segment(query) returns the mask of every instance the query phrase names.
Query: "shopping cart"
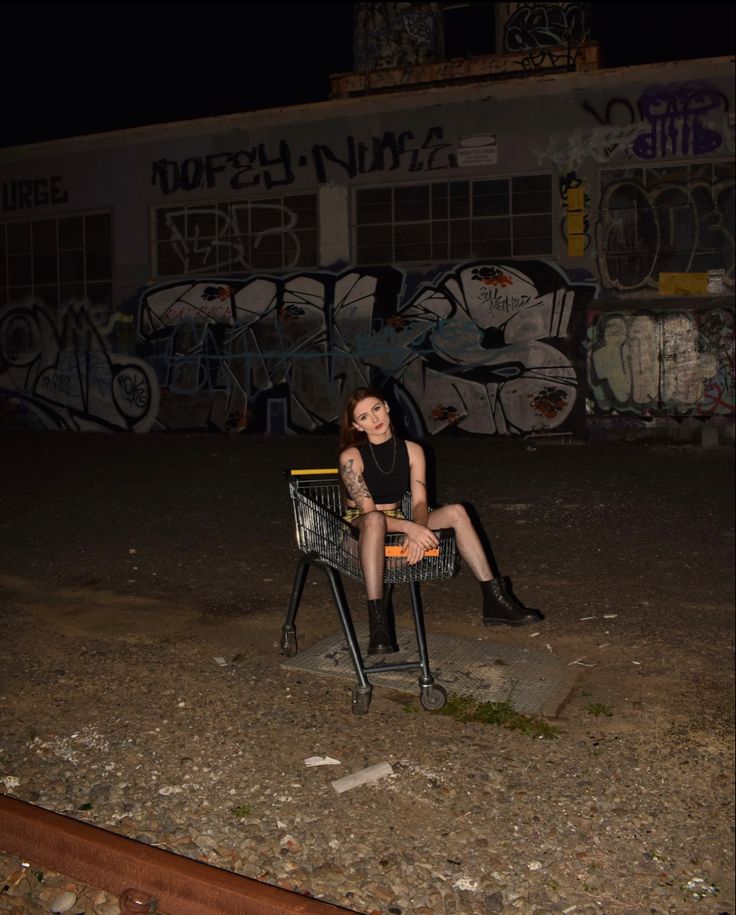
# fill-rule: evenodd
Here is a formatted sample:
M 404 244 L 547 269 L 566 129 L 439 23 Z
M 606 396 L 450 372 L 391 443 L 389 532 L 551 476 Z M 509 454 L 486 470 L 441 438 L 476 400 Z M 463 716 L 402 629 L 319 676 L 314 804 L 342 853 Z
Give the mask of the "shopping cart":
M 282 630 L 281 648 L 287 657 L 294 657 L 298 651 L 295 620 L 310 564 L 319 565 L 327 575 L 357 679 L 352 695 L 352 713 L 363 714 L 368 711 L 373 688 L 367 677 L 369 673 L 419 669 L 420 704 L 427 710 L 443 708 L 447 698 L 445 690 L 435 682 L 430 670 L 419 583 L 423 581 L 447 579 L 456 574 L 458 563 L 454 531 L 448 530 L 438 531 L 439 547 L 425 553 L 425 557 L 416 565 L 407 565 L 401 554 L 403 534 L 388 533 L 385 544 L 386 560 L 384 580 L 387 605 L 391 600 L 394 584 L 409 584 L 419 660 L 397 663 L 382 663 L 369 667 L 364 665 L 342 581 L 342 573 L 362 583 L 363 577 L 359 559 L 357 529 L 344 521 L 339 478 L 337 469 L 295 469 L 286 472 L 294 512 L 298 547 L 302 554 L 298 562 L 289 606 Z M 407 492 L 402 505 L 405 516 L 411 518 L 411 499 Z

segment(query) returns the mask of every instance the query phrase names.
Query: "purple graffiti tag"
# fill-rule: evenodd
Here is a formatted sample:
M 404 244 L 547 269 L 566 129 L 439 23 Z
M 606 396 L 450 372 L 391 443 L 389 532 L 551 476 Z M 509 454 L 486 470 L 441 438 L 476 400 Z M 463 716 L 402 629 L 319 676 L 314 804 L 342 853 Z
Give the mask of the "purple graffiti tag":
M 649 121 L 650 131 L 639 135 L 632 144 L 632 150 L 638 158 L 649 160 L 677 155 L 704 155 L 712 152 L 722 146 L 722 135 L 705 126 L 700 118 L 724 105 L 722 94 L 703 83 L 692 82 L 662 87 L 656 87 L 644 92 L 639 101 L 642 117 Z

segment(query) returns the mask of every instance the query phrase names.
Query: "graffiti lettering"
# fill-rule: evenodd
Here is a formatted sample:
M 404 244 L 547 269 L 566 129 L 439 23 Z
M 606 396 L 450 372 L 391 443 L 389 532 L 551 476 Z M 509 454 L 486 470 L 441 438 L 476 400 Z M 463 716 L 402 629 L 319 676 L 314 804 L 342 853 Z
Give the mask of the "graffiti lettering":
M 162 234 L 160 241 L 169 242 L 172 251 L 181 264 L 181 273 L 195 273 L 219 268 L 234 270 L 249 270 L 253 267 L 249 249 L 255 254 L 267 236 L 278 235 L 284 237 L 285 267 L 295 267 L 299 262 L 302 244 L 296 231 L 298 216 L 287 207 L 258 201 L 231 205 L 227 213 L 215 207 L 188 208 L 184 210 L 167 210 L 164 215 L 164 223 L 169 233 L 168 239 Z M 259 219 L 268 219 L 269 227 L 255 231 L 248 230 Z M 215 304 L 202 303 L 203 315 L 219 307 Z
M 486 304 L 493 310 L 506 314 L 517 311 L 521 308 L 527 307 L 530 303 L 530 295 L 522 295 L 518 297 L 510 296 L 500 292 L 495 288 L 487 288 L 480 291 L 480 300 Z
M 367 4 L 356 7 L 354 24 L 356 37 L 354 71 L 374 70 L 399 65 L 409 66 L 413 63 L 425 61 L 430 53 L 438 51 L 438 21 L 440 14 L 437 10 L 416 4 L 405 9 L 375 4 Z
M 563 136 L 552 136 L 544 149 L 534 148 L 533 153 L 540 164 L 550 160 L 560 171 L 577 170 L 587 157 L 598 163 L 603 164 L 616 157 L 631 157 L 631 143 L 639 135 L 640 128 L 637 124 L 622 127 L 616 126 L 573 130 Z
M 632 149 L 636 157 L 649 160 L 679 155 L 683 156 L 708 154 L 722 146 L 722 135 L 716 131 L 705 126 L 701 119 L 716 109 L 726 110 L 727 102 L 721 93 L 704 83 L 692 82 L 670 86 L 653 88 L 644 93 L 639 100 L 642 117 L 649 122 L 651 130 L 635 138 Z
M 30 180 L 15 180 L 3 182 L 2 192 L 3 210 L 11 211 L 67 202 L 69 198 L 68 192 L 62 185 L 62 176 L 54 175 L 49 178 L 42 178 Z
M 190 191 L 204 187 L 211 188 L 216 187 L 219 174 L 234 171 L 229 178 L 229 186 L 236 190 L 258 186 L 263 181 L 263 187 L 267 190 L 277 186 L 290 184 L 295 180 L 291 165 L 291 155 L 287 142 L 280 140 L 277 155 L 270 158 L 263 143 L 249 150 L 241 150 L 234 153 L 217 153 L 202 157 L 192 157 L 179 162 L 166 159 L 157 160 L 152 167 L 152 186 L 158 186 L 165 196 L 179 190 Z
M 533 152 L 539 163 L 550 161 L 561 171 L 578 169 L 587 157 L 601 165 L 615 159 L 634 158 L 649 160 L 665 157 L 707 154 L 732 143 L 733 127 L 729 123 L 727 100 L 717 89 L 705 83 L 693 82 L 653 88 L 639 96 L 638 105 L 641 116 L 637 118 L 631 103 L 627 99 L 616 98 L 609 101 L 602 116 L 588 101 L 581 105 L 601 126 L 573 130 L 564 134 L 552 135 L 544 149 L 536 148 Z M 642 121 L 649 121 L 650 131 L 642 133 Z
M 44 376 L 41 381 L 41 389 L 46 395 L 47 393 L 70 395 L 72 392 L 72 378 L 58 373 L 52 373 Z
M 353 137 L 346 137 L 346 158 L 340 158 L 329 146 L 317 144 L 311 149 L 318 182 L 323 183 L 328 180 L 327 163 L 331 162 L 341 167 L 350 179 L 362 174 L 378 171 L 395 171 L 405 166 L 409 172 L 428 171 L 457 167 L 457 159 L 454 153 L 438 158 L 442 152 L 450 149 L 450 144 L 443 142 L 443 130 L 438 126 L 429 129 L 422 144 L 418 147 L 412 144 L 416 136 L 410 131 L 401 132 L 398 136 L 389 130 L 380 137 L 372 137 L 370 144 L 356 143 Z M 422 152 L 428 153 L 423 158 Z
M 614 98 L 607 102 L 604 115 L 602 117 L 591 104 L 586 101 L 582 103 L 583 110 L 590 114 L 602 126 L 612 126 L 614 125 L 623 126 L 631 124 L 635 122 L 636 116 L 633 108 L 629 101 L 623 98 Z M 621 115 L 615 114 L 617 109 L 621 109 L 624 113 Z
M 733 414 L 736 407 L 734 392 L 734 319 L 730 312 L 714 309 L 705 312 L 637 313 L 609 313 L 597 316 L 588 332 L 589 360 L 589 377 L 596 407 L 601 411 L 617 410 L 642 414 L 689 415 Z
M 516 4 L 517 8 L 504 23 L 503 38 L 504 50 L 512 52 L 529 48 L 542 48 L 583 42 L 589 35 L 587 16 L 589 4 L 583 3 L 560 3 L 558 4 Z
M 435 434 L 452 427 L 476 434 L 522 434 L 530 431 L 572 429 L 583 419 L 584 404 L 578 393 L 585 366 L 575 363 L 581 340 L 572 338 L 574 311 L 585 310 L 595 290 L 589 283 L 572 284 L 557 267 L 536 261 L 509 264 L 467 263 L 425 282 L 407 284 L 400 270 L 385 268 L 253 277 L 210 276 L 198 282 L 179 281 L 147 287 L 135 302 L 140 349 L 137 358 L 115 350 L 115 323 L 98 324 L 83 305 L 69 306 L 58 318 L 39 305 L 14 306 L 0 314 L 0 392 L 6 402 L 52 428 L 128 430 L 195 428 L 241 431 L 302 432 L 327 428 L 337 420 L 345 390 L 374 380 L 387 384 L 404 412 L 406 434 Z M 587 361 L 594 410 L 703 416 L 734 413 L 734 316 L 717 308 L 708 312 L 610 313 L 595 318 L 589 329 Z
M 426 45 L 431 47 L 434 44 L 436 31 L 434 17 L 429 13 L 422 10 L 411 10 L 402 11 L 401 15 L 407 35 L 419 45 Z
M 288 142 L 280 140 L 277 154 L 271 155 L 263 143 L 248 149 L 187 158 L 179 162 L 163 158 L 153 162 L 151 184 L 166 195 L 179 191 L 190 191 L 206 188 L 214 188 L 224 181 L 234 190 L 261 187 L 265 190 L 294 183 L 293 157 Z M 372 137 L 367 141 L 357 141 L 352 135 L 345 138 L 343 151 L 337 152 L 327 144 L 315 143 L 310 150 L 311 162 L 318 183 L 327 183 L 331 166 L 336 166 L 350 179 L 362 174 L 403 169 L 409 172 L 432 171 L 457 167 L 457 160 L 450 143 L 444 141 L 443 127 L 434 126 L 428 129 L 423 141 L 418 145 L 412 131 L 386 131 L 379 137 Z M 310 164 L 307 156 L 298 156 L 299 168 Z
M 123 394 L 127 403 L 139 410 L 144 409 L 148 406 L 150 392 L 144 377 L 141 373 L 132 373 L 128 371 L 124 374 L 120 372 L 115 380 Z
M 579 48 L 566 48 L 561 51 L 548 50 L 532 52 L 521 60 L 521 66 L 525 71 L 546 70 L 574 70 L 576 61 L 582 52 Z
M 157 380 L 147 363 L 127 355 L 114 353 L 111 338 L 114 325 L 112 320 L 101 326 L 82 304 L 69 305 L 58 317 L 42 306 L 35 304 L 27 306 L 14 306 L 0 313 L 0 345 L 3 355 L 0 377 L 0 393 L 8 402 L 16 404 L 46 426 L 56 429 L 149 431 L 155 421 L 159 405 Z
M 291 430 L 309 431 L 336 421 L 345 389 L 378 376 L 389 378 L 414 417 L 415 431 L 436 433 L 451 425 L 478 434 L 511 434 L 574 423 L 578 381 L 575 367 L 553 341 L 565 339 L 575 297 L 581 306 L 592 294 L 591 287 L 571 287 L 553 267 L 537 262 L 509 265 L 470 264 L 447 274 L 438 282 L 421 288 L 409 301 L 390 303 L 402 287 L 398 270 L 350 271 L 335 278 L 326 273 L 297 275 L 287 278 L 216 279 L 159 285 L 144 291 L 140 305 L 140 330 L 149 347 L 147 355 L 164 391 L 193 398 L 201 410 L 208 403 L 205 422 L 212 425 L 215 406 L 222 430 L 243 429 L 243 422 L 254 422 L 255 404 L 268 402 L 271 390 L 282 405 L 286 396 Z M 218 289 L 228 290 L 216 319 L 202 314 Z M 168 414 L 164 397 L 159 422 L 165 426 L 177 422 L 177 414 Z
M 732 216 L 734 209 L 734 177 L 713 181 L 704 171 L 701 177 L 696 170 L 690 181 L 674 181 L 665 173 L 660 176 L 655 171 L 647 176 L 647 185 L 638 177 L 611 182 L 602 192 L 599 223 L 596 228 L 601 282 L 606 287 L 626 291 L 657 287 L 660 272 L 705 272 L 712 268 L 725 268 L 725 285 L 733 289 L 734 275 L 734 238 Z

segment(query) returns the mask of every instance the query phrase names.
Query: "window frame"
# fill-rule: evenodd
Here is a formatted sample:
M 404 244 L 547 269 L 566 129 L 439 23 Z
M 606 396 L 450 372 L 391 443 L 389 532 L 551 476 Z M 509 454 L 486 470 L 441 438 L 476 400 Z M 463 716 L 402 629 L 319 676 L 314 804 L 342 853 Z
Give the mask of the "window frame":
M 666 233 L 661 233 L 659 249 L 655 257 L 646 245 L 598 255 L 599 276 L 605 278 L 605 287 L 631 293 L 641 288 L 656 289 L 659 283 L 658 277 L 650 277 L 630 287 L 621 281 L 622 272 L 618 269 L 613 277 L 608 263 L 615 259 L 618 264 L 628 259 L 654 263 L 660 260 L 683 258 L 687 269 L 674 272 L 707 272 L 709 268 L 702 265 L 709 257 L 715 260 L 723 257 L 724 247 L 693 248 L 693 242 L 699 239 L 699 226 L 693 222 L 691 202 L 674 201 L 670 204 L 665 203 L 650 208 L 656 215 L 658 234 L 663 226 L 670 230 Z M 640 187 L 647 193 L 656 188 L 662 197 L 667 184 L 666 173 L 681 176 L 677 182 L 672 181 L 672 188 L 678 193 L 683 182 L 689 189 L 704 181 L 703 169 L 709 169 L 708 186 L 712 195 L 721 182 L 733 182 L 736 172 L 733 159 L 722 158 L 709 160 L 662 161 L 655 164 L 635 163 L 601 168 L 599 172 L 599 194 L 598 233 L 610 231 L 617 211 L 635 212 L 637 216 L 631 224 L 635 229 L 634 236 L 638 242 L 641 238 L 639 215 L 636 207 L 614 207 L 604 206 L 609 189 L 614 185 L 624 182 Z M 679 222 L 681 228 L 683 216 L 688 220 L 688 232 L 674 231 Z M 687 241 L 674 246 L 673 240 L 680 241 L 686 235 Z M 660 212 L 665 213 L 666 221 L 661 223 Z M 596 246 L 601 245 L 601 234 L 596 239 Z M 701 262 L 699 266 L 693 267 L 694 259 Z
M 481 259 L 507 259 L 546 258 L 556 256 L 554 176 L 546 171 L 527 174 L 457 177 L 441 181 L 362 185 L 353 189 L 351 205 L 351 261 L 357 266 L 375 266 L 388 263 L 407 266 Z M 412 192 L 426 189 L 429 207 L 426 217 L 412 219 L 397 219 L 397 203 L 401 207 Z M 428 227 L 429 240 L 426 252 L 409 257 L 401 256 L 400 247 L 411 247 L 399 240 L 412 227 Z M 537 235 L 518 235 L 518 229 L 524 221 L 547 219 L 546 233 Z M 545 195 L 545 209 L 514 208 L 522 195 Z M 364 221 L 360 213 L 381 206 L 388 209 L 388 216 L 380 220 Z M 482 198 L 496 198 L 490 209 L 505 201 L 505 207 L 496 212 L 479 212 Z M 547 186 L 536 190 L 522 190 L 521 182 L 526 179 L 542 179 Z M 508 238 L 507 251 L 499 243 L 495 253 L 491 243 Z M 504 193 L 479 193 L 505 185 Z M 382 244 L 368 242 L 382 233 L 385 237 Z M 528 239 L 544 239 L 540 245 L 528 244 Z M 464 206 L 460 191 L 462 184 L 466 186 Z M 492 233 L 506 223 L 506 231 Z M 378 252 L 374 257 L 369 254 L 371 247 Z M 378 202 L 381 194 L 385 197 L 383 203 Z M 519 182 L 518 190 L 514 188 L 514 182 Z M 519 250 L 526 240 L 525 250 Z M 446 209 L 440 204 L 444 200 Z
M 113 212 L 111 208 L 86 211 L 21 218 L 0 222 L 0 304 L 8 305 L 25 300 L 38 298 L 42 304 L 55 311 L 72 301 L 85 301 L 90 304 L 113 306 L 115 263 Z M 106 236 L 102 246 L 90 231 L 92 220 L 107 219 Z M 81 233 L 75 242 L 63 238 L 62 224 L 66 222 L 68 230 L 78 220 Z M 48 234 L 45 247 L 37 244 L 36 235 L 41 236 L 41 226 L 45 232 L 53 223 L 53 240 Z M 108 261 L 98 275 L 92 275 L 94 257 Z M 13 236 L 26 230 L 26 240 L 18 240 L 18 248 L 13 250 Z M 19 270 L 27 270 L 25 282 L 14 282 L 20 277 Z

